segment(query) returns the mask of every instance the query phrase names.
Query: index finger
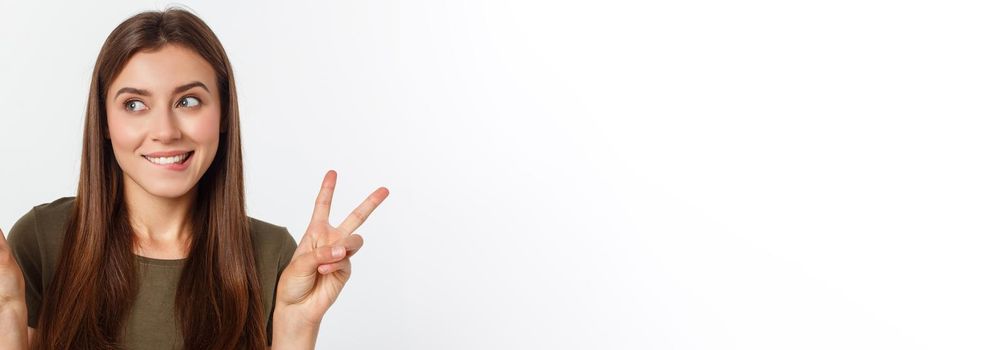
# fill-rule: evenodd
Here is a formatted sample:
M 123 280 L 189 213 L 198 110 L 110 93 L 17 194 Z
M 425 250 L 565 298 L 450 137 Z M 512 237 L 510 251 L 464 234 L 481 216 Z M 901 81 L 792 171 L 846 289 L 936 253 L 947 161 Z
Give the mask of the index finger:
M 316 199 L 313 213 L 311 219 L 312 222 L 323 222 L 327 223 L 328 221 L 333 194 L 337 178 L 337 173 L 333 170 L 329 170 L 323 179 L 321 188 Z

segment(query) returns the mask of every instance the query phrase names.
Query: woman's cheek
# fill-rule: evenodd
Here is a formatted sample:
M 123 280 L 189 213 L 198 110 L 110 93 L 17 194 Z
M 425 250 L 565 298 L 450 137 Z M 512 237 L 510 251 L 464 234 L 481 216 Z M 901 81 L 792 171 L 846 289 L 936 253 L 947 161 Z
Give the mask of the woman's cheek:
M 215 115 L 208 118 L 198 118 L 194 127 L 193 136 L 201 142 L 215 140 L 219 138 L 219 116 Z
M 130 154 L 136 150 L 142 145 L 144 134 L 141 125 L 132 125 L 127 121 L 114 114 L 108 114 L 108 134 L 114 149 L 117 153 Z
M 192 119 L 194 122 L 191 135 L 203 150 L 205 153 L 203 158 L 206 162 L 205 167 L 212 161 L 219 146 L 220 134 L 220 115 L 218 110 L 211 110 Z

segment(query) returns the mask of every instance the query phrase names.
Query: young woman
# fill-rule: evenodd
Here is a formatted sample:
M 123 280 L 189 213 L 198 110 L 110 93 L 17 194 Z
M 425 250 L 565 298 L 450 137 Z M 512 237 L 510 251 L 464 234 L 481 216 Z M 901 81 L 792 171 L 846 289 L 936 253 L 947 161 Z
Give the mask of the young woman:
M 238 109 L 232 68 L 221 44 L 206 24 L 185 10 L 169 9 L 162 12 L 145 12 L 128 19 L 111 32 L 99 53 L 93 74 L 85 120 L 80 178 L 76 195 L 36 206 L 13 225 L 8 243 L 0 232 L 0 349 L 313 349 L 322 317 L 338 296 L 351 274 L 350 257 L 360 249 L 363 240 L 354 232 L 390 193 L 380 186 L 336 227 L 327 222 L 337 174 L 331 170 L 325 174 L 309 225 L 298 246 L 287 229 L 246 216 Z

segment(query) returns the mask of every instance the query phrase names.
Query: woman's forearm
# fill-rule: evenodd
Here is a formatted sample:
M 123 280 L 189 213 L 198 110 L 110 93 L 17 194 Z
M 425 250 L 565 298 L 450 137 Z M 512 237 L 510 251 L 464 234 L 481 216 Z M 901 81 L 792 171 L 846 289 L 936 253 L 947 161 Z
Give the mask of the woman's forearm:
M 24 305 L 16 305 L 15 301 L 6 301 L 0 300 L 0 349 L 28 350 L 28 341 L 27 310 Z
M 273 327 L 272 350 L 314 350 L 319 330 L 319 325 L 306 323 L 299 318 L 286 312 L 281 307 L 277 307 L 273 314 Z

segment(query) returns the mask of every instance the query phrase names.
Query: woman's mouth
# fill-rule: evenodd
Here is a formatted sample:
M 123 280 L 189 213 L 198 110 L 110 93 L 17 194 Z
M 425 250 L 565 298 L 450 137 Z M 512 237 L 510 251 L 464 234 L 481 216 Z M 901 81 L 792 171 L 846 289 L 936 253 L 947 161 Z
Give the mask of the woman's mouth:
M 167 157 L 156 157 L 142 156 L 150 162 L 158 166 L 173 170 L 184 170 L 190 164 L 189 160 L 195 151 L 191 151 L 184 154 Z

